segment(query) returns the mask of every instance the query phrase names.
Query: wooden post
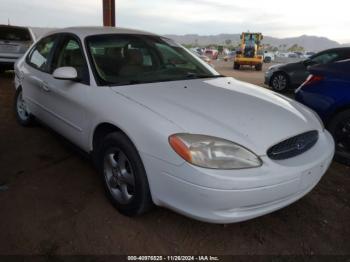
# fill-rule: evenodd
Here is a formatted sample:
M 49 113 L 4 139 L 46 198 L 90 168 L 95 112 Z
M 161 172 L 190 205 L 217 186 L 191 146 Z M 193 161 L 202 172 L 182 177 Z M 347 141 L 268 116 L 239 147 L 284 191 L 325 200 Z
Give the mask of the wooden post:
M 102 0 L 103 2 L 103 25 L 106 26 L 111 26 L 115 27 L 115 0 Z

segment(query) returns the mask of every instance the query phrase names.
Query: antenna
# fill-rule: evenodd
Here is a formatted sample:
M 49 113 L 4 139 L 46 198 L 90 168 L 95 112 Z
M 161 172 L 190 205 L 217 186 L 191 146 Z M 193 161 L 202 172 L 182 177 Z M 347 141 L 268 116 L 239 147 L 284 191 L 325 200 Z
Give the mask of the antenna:
M 10 19 L 8 17 L 8 25 L 10 25 Z

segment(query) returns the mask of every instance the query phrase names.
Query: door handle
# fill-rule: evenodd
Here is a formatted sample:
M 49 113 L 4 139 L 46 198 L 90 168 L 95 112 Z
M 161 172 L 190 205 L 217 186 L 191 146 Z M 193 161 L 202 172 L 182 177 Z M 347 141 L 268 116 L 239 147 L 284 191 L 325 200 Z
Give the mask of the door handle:
M 47 83 L 46 82 L 42 82 L 41 87 L 44 91 L 49 92 L 50 92 L 50 89 Z

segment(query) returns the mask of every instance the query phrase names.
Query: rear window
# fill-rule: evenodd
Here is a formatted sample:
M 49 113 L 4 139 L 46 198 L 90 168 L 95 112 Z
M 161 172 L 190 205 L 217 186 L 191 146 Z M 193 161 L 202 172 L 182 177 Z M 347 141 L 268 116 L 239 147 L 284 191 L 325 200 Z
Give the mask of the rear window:
M 0 27 L 0 40 L 13 41 L 31 41 L 31 37 L 28 29 L 26 28 L 7 27 Z

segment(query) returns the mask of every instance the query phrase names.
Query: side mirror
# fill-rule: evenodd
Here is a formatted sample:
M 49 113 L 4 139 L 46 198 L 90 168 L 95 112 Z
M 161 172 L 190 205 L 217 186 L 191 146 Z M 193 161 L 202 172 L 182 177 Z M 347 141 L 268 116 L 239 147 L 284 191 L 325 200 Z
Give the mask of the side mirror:
M 311 60 L 309 59 L 307 59 L 303 61 L 303 64 L 306 66 L 310 64 Z
M 77 80 L 78 78 L 78 74 L 76 69 L 72 67 L 61 67 L 56 69 L 55 69 L 53 73 L 53 77 L 56 79 L 63 80 Z
M 316 64 L 313 60 L 309 59 L 307 59 L 303 61 L 303 63 L 306 67 L 311 66 Z

